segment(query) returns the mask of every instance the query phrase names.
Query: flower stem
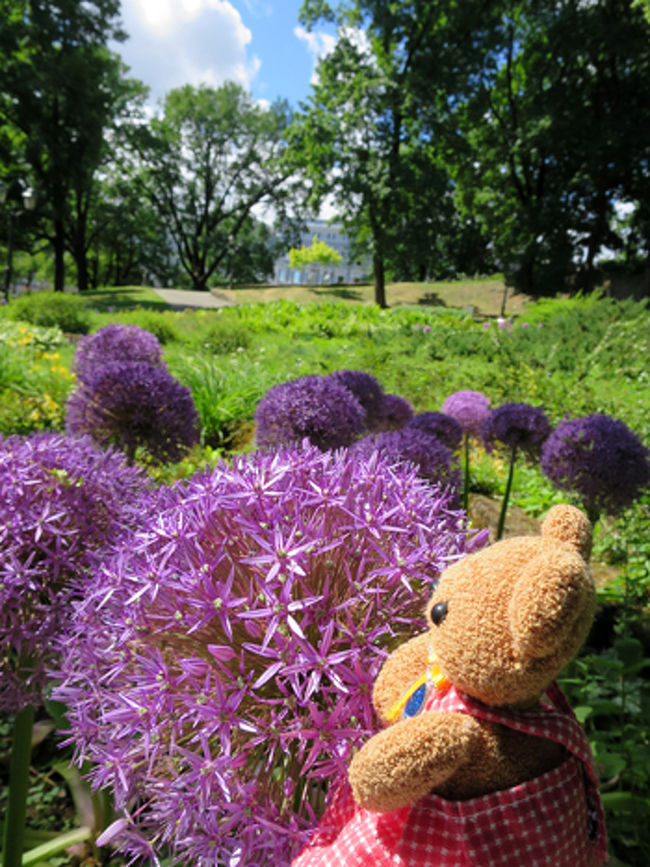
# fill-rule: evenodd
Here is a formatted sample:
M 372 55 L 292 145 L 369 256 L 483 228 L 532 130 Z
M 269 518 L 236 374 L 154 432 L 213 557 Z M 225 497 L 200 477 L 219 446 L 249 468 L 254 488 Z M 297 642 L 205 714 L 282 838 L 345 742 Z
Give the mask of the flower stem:
M 497 528 L 496 539 L 497 541 L 501 539 L 503 534 L 508 503 L 512 485 L 516 455 L 516 445 L 512 450 L 508 477 Z
M 23 851 L 27 796 L 29 787 L 29 773 L 34 712 L 34 708 L 30 705 L 19 711 L 15 716 L 9 774 L 9 792 L 3 832 L 2 863 L 3 867 L 21 867 Z
M 463 496 L 462 507 L 467 515 L 468 510 L 469 488 L 469 436 L 465 433 L 464 440 L 464 475 Z

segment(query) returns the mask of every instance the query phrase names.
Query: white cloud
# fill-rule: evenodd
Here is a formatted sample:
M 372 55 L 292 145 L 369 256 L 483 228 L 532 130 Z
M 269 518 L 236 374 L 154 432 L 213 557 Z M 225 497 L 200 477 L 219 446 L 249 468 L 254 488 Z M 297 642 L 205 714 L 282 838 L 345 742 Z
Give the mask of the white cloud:
M 244 25 L 239 13 L 228 0 L 122 0 L 122 16 L 124 25 L 131 38 L 118 48 L 133 75 L 150 85 L 153 99 L 161 98 L 170 89 L 188 83 L 195 85 L 203 83 L 217 87 L 227 80 L 236 81 L 248 89 L 262 65 L 258 57 L 249 54 L 248 46 L 252 38 L 251 31 Z
M 308 31 L 299 25 L 294 28 L 294 35 L 300 40 L 305 42 L 309 52 L 312 56 L 313 64 L 312 74 L 310 80 L 310 84 L 315 84 L 317 80 L 316 68 L 320 59 L 332 52 L 336 44 L 337 37 L 329 33 Z
M 310 82 L 313 86 L 318 81 L 317 70 L 318 62 L 333 51 L 340 36 L 329 33 L 309 31 L 299 25 L 294 28 L 294 35 L 300 40 L 306 43 L 309 52 L 312 56 L 313 66 Z M 362 54 L 370 54 L 370 44 L 366 32 L 358 28 L 345 26 L 340 29 L 339 34 L 347 38 Z

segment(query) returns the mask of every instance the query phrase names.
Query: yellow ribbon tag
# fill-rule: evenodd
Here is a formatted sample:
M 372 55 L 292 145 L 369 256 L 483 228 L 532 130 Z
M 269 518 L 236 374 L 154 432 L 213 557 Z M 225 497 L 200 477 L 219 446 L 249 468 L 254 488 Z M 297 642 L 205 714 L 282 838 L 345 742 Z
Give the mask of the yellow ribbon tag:
M 419 689 L 426 686 L 422 700 L 423 705 L 427 694 L 432 686 L 441 691 L 448 689 L 451 684 L 441 671 L 438 662 L 438 658 L 431 648 L 429 654 L 427 661 L 427 671 L 416 680 L 395 704 L 390 709 L 386 714 L 386 718 L 390 723 L 395 722 L 402 713 L 409 701 Z

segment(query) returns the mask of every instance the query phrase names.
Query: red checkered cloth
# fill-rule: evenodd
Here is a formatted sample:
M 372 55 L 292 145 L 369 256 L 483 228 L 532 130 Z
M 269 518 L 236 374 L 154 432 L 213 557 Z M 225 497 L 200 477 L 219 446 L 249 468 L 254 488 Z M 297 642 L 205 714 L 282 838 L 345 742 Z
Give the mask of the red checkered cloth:
M 309 846 L 294 860 L 292 867 L 474 867 L 538 867 L 592 867 L 607 860 L 603 809 L 597 791 L 597 778 L 588 741 L 560 689 L 554 684 L 547 693 L 548 701 L 535 711 L 513 711 L 488 707 L 451 687 L 443 693 L 433 689 L 425 710 L 465 713 L 563 744 L 571 755 L 561 766 L 521 785 L 465 801 L 449 801 L 431 793 L 410 807 L 387 813 L 372 812 L 356 805 L 347 785 L 337 788 Z

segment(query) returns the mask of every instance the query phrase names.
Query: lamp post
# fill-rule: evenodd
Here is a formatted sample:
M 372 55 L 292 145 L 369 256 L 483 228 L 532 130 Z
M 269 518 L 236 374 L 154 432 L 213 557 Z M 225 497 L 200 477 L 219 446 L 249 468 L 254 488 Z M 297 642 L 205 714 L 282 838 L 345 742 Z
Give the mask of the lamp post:
M 4 279 L 3 290 L 5 303 L 8 303 L 13 272 L 13 220 L 26 212 L 33 210 L 36 203 L 36 196 L 31 188 L 23 189 L 21 184 L 20 186 L 23 208 L 15 208 L 10 201 L 7 217 L 7 255 L 4 274 Z M 9 198 L 10 189 L 3 184 L 0 184 L 0 205 L 5 204 Z

